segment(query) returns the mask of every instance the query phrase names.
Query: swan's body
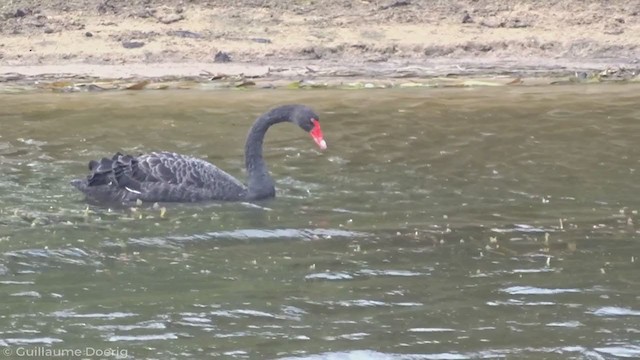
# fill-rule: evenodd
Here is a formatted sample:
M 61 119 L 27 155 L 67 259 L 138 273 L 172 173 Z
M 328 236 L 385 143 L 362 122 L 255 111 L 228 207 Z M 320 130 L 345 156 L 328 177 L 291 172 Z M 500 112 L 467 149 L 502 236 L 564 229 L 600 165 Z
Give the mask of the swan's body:
M 150 202 L 194 202 L 211 200 L 230 201 L 261 200 L 275 196 L 275 186 L 262 157 L 262 146 L 265 133 L 270 126 L 283 121 L 289 121 L 297 124 L 303 129 L 309 132 L 321 148 L 327 148 L 318 121 L 318 117 L 310 108 L 300 105 L 287 105 L 273 109 L 257 119 L 250 130 L 245 147 L 245 163 L 247 170 L 248 180 L 246 185 L 209 162 L 194 157 L 168 152 L 155 152 L 138 156 L 125 155 L 117 153 L 111 157 L 89 163 L 90 174 L 86 178 L 72 180 L 71 184 L 91 199 L 100 202 L 127 202 L 139 200 Z
M 93 199 L 99 201 L 111 201 L 126 202 L 139 200 L 153 202 L 195 202 L 209 200 L 238 201 L 246 198 L 247 187 L 235 178 L 214 165 L 203 160 L 188 156 L 167 152 L 154 152 L 136 157 L 117 153 L 110 159 L 105 158 L 98 162 L 92 162 L 90 169 L 93 173 L 86 179 L 79 179 L 72 181 L 73 185 Z

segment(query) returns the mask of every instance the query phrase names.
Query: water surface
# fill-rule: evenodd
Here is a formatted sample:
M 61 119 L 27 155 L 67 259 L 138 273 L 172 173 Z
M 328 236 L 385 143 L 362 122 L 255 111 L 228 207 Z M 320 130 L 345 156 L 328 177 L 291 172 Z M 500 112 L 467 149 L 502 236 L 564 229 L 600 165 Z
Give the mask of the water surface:
M 0 344 L 11 352 L 42 349 L 89 349 L 113 352 L 111 358 L 384 359 L 449 359 L 490 358 L 603 359 L 640 357 L 639 222 L 640 86 L 601 86 L 348 91 L 344 90 L 284 91 L 199 91 L 0 95 L 0 298 L 4 309 L 0 318 Z M 235 176 L 243 177 L 243 141 L 250 123 L 267 108 L 285 102 L 302 102 L 318 110 L 329 149 L 320 153 L 308 135 L 289 124 L 278 125 L 268 132 L 265 154 L 278 187 L 278 198 L 254 204 L 218 203 L 167 206 L 164 218 L 150 203 L 132 209 L 89 206 L 67 182 L 86 173 L 87 161 L 117 152 L 176 151 L 208 159 Z

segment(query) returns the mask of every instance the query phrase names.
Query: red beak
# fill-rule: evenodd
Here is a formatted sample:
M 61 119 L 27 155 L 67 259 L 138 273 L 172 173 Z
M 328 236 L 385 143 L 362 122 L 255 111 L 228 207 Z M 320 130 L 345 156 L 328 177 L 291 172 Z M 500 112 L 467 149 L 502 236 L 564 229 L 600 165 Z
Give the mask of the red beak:
M 327 147 L 326 141 L 323 138 L 323 134 L 319 123 L 317 119 L 313 119 L 311 120 L 314 125 L 313 129 L 310 132 L 310 134 L 313 139 L 320 148 L 320 149 L 325 150 Z

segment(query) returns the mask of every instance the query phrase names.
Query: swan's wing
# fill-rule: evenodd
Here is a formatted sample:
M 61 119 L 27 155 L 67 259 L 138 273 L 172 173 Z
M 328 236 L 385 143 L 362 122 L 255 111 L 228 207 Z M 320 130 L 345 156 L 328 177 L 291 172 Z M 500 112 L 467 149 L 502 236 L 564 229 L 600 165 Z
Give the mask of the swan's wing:
M 130 201 L 138 199 L 145 201 L 191 201 L 214 200 L 241 200 L 246 194 L 246 187 L 235 178 L 211 164 L 203 160 L 174 153 L 162 152 L 143 155 L 136 157 L 117 153 L 111 158 L 104 158 L 99 161 L 90 161 L 89 166 L 91 173 L 86 180 L 75 180 L 71 183 L 77 188 L 89 196 L 105 198 L 116 201 Z
M 212 187 L 227 183 L 231 183 L 237 186 L 244 186 L 242 183 L 229 174 L 210 163 L 200 159 L 175 153 L 165 152 L 160 152 L 143 155 L 136 158 L 132 158 L 130 163 L 126 163 L 126 167 L 131 167 L 133 177 L 139 181 L 150 182 L 161 182 L 179 185 L 199 187 Z

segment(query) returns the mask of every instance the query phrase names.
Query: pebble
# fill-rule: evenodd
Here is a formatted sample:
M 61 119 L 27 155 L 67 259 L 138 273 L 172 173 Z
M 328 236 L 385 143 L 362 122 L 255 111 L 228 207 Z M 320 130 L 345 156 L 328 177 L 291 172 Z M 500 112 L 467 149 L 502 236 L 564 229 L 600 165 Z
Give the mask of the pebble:
M 214 58 L 214 62 L 219 63 L 224 63 L 231 62 L 231 57 L 227 53 L 220 51 L 219 51 L 215 54 Z
M 123 41 L 122 44 L 123 47 L 128 49 L 139 48 L 143 47 L 145 44 L 144 42 L 134 41 Z
M 182 14 L 168 14 L 170 15 L 163 16 L 158 18 L 158 21 L 164 24 L 170 24 L 181 20 L 185 18 L 184 17 Z
M 198 33 L 193 32 L 184 30 L 178 30 L 174 31 L 170 31 L 166 33 L 169 35 L 186 38 L 202 38 L 202 35 Z
M 18 18 L 19 17 L 23 17 L 27 15 L 28 14 L 27 10 L 19 9 L 18 8 L 14 14 L 14 17 Z
M 269 39 L 263 38 L 251 38 L 252 41 L 259 43 L 271 43 L 273 42 Z

